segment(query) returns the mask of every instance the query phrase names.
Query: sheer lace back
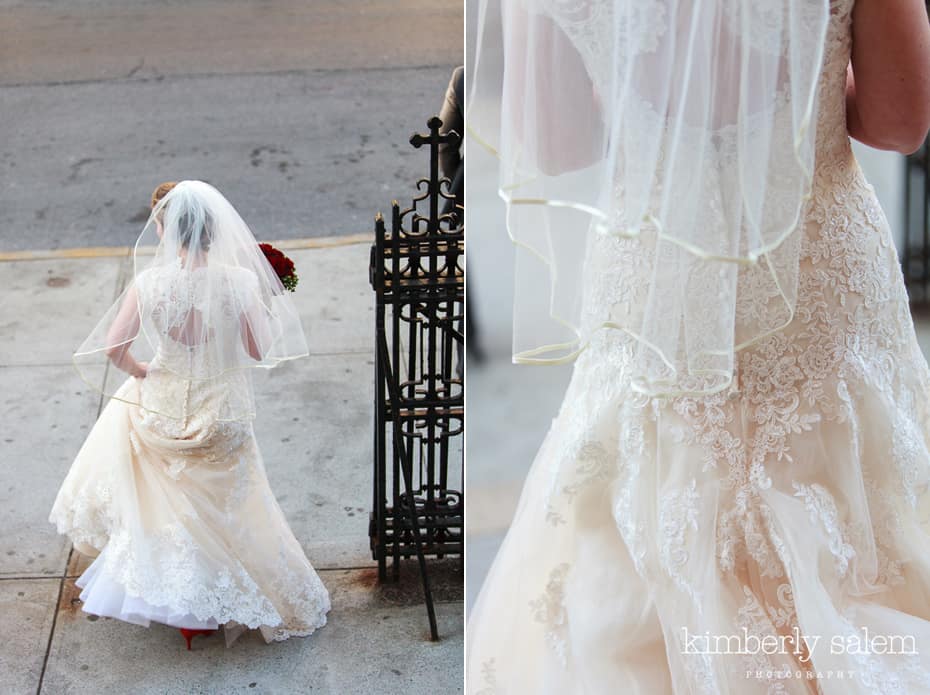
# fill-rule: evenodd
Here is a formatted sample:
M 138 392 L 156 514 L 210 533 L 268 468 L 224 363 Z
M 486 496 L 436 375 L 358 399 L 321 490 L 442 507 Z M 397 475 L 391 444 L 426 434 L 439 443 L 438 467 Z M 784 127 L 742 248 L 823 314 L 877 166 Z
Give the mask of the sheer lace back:
M 169 414 L 183 424 L 195 412 L 199 417 L 220 420 L 238 419 L 243 404 L 252 402 L 249 370 L 227 366 L 238 364 L 242 358 L 228 354 L 244 352 L 242 329 L 243 307 L 248 306 L 246 298 L 255 296 L 258 282 L 247 269 L 221 265 L 207 265 L 187 270 L 179 257 L 176 264 L 141 272 L 136 282 L 139 291 L 143 328 L 148 324 L 155 327 L 151 334 L 158 337 L 155 354 L 149 365 L 149 373 L 142 386 L 142 406 L 153 414 Z

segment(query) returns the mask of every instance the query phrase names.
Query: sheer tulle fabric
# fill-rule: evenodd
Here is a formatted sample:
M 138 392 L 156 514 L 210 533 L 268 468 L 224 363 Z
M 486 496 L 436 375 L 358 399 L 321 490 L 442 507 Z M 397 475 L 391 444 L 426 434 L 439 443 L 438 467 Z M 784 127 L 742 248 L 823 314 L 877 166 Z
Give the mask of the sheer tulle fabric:
M 254 400 L 249 369 L 257 367 L 273 367 L 282 361 L 307 355 L 306 341 L 295 305 L 261 251 L 254 236 L 231 204 L 213 187 L 201 181 L 181 181 L 154 208 L 133 250 L 133 275 L 121 296 L 108 310 L 74 355 L 74 364 L 84 380 L 111 397 L 120 381 L 106 378 L 113 352 L 128 349 L 136 359 L 148 363 L 149 377 L 182 385 L 215 381 L 224 384 L 226 395 L 217 416 L 222 420 L 246 420 L 254 417 Z M 173 397 L 136 403 L 168 417 L 184 419 L 183 398 Z M 149 391 L 143 388 L 141 395 L 144 399 Z
M 828 0 L 805 0 L 696 2 L 673 0 L 521 0 L 506 3 L 482 2 L 475 71 L 470 84 L 469 118 L 471 133 L 500 156 L 500 194 L 507 203 L 507 229 L 518 247 L 514 310 L 514 360 L 546 364 L 574 359 L 598 329 L 618 329 L 638 339 L 634 389 L 650 394 L 711 393 L 731 386 L 734 352 L 788 324 L 796 305 L 799 212 L 810 191 L 816 127 L 817 82 L 829 12 Z M 583 316 L 584 259 L 597 235 L 629 236 L 640 240 L 640 257 L 621 280 L 632 301 L 620 312 Z M 759 264 L 758 284 L 745 288 L 737 282 L 741 265 Z

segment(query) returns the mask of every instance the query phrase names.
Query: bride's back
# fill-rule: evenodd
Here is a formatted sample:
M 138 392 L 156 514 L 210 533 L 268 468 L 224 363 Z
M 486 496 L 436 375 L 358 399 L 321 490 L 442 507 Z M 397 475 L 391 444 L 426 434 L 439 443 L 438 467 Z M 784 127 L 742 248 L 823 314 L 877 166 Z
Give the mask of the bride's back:
M 259 301 L 257 277 L 248 269 L 221 264 L 206 264 L 187 269 L 180 258 L 177 263 L 143 271 L 136 279 L 139 296 L 142 330 L 150 335 L 155 354 L 150 364 L 142 392 L 142 406 L 158 412 L 179 412 L 184 420 L 196 412 L 201 418 L 228 419 L 230 408 L 241 401 L 243 393 L 247 393 L 248 370 L 239 368 L 246 358 L 243 333 L 249 307 Z
M 205 264 L 187 269 L 179 257 L 176 263 L 142 271 L 136 281 L 139 293 L 143 318 L 149 318 L 159 335 L 170 338 L 172 342 L 191 348 L 201 347 L 214 342 L 221 333 L 225 338 L 230 323 L 238 325 L 241 315 L 250 304 L 258 299 L 258 283 L 254 273 L 244 268 L 220 264 Z
M 109 396 L 119 388 L 109 368 L 112 364 L 139 380 L 138 386 L 122 391 L 120 398 L 142 406 L 152 415 L 184 423 L 195 413 L 219 420 L 250 421 L 254 416 L 254 401 L 249 374 L 254 367 L 272 367 L 282 361 L 307 354 L 306 342 L 297 309 L 249 228 L 229 202 L 215 188 L 201 181 L 181 181 L 157 202 L 134 248 L 132 280 L 75 353 L 75 365 L 89 384 L 97 384 Z

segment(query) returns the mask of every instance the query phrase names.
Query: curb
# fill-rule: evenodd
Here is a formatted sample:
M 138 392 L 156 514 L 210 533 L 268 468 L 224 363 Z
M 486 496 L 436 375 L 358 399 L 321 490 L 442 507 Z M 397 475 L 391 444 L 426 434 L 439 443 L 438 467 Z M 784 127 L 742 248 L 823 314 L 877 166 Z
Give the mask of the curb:
M 131 256 L 134 246 L 120 246 L 118 247 L 95 247 L 43 250 L 31 250 L 4 252 L 0 251 L 0 262 L 60 259 L 80 259 L 126 257 Z M 280 240 L 268 242 L 282 250 L 295 250 L 329 248 L 373 242 L 374 238 L 372 232 L 339 236 Z M 140 247 L 140 254 L 149 255 L 154 253 L 154 247 Z

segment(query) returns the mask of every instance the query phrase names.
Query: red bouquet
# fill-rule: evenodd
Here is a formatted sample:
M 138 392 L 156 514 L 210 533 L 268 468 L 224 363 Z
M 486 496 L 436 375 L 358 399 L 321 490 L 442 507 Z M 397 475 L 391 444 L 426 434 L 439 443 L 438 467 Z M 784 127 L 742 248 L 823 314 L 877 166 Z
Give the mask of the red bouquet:
M 290 291 L 295 291 L 298 281 L 298 277 L 295 271 L 295 266 L 292 260 L 281 251 L 270 244 L 266 243 L 260 243 L 259 247 L 269 262 L 281 281 L 283 286 Z

